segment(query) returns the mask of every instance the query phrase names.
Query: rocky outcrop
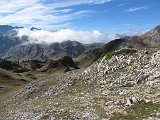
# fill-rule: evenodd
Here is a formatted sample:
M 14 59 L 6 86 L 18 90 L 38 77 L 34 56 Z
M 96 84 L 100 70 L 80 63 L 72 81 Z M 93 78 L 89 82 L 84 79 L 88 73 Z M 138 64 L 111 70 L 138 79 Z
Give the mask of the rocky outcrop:
M 59 70 L 63 70 L 65 72 L 71 71 L 72 70 L 79 69 L 79 68 L 76 64 L 71 57 L 67 56 L 65 56 L 61 58 L 56 60 L 50 60 L 50 59 L 43 65 L 44 66 L 37 70 L 45 72 L 49 70 L 56 70 L 54 71 Z
M 148 46 L 155 47 L 156 45 L 156 47 L 160 45 L 160 25 L 158 26 L 155 27 L 155 28 L 141 36 L 143 40 L 143 42 L 147 44 Z
M 143 99 L 139 99 L 135 97 L 131 97 L 133 98 L 127 99 L 126 105 L 128 106 L 136 104 L 143 104 L 147 102 Z

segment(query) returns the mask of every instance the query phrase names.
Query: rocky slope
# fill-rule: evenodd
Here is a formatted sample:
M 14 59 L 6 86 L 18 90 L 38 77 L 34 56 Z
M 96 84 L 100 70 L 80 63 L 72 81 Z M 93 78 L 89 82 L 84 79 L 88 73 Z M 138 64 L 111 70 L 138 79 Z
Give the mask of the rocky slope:
M 101 57 L 104 53 L 116 50 L 123 48 L 128 47 L 128 40 L 126 39 L 116 39 L 112 41 L 111 41 L 104 45 L 103 46 L 91 49 L 85 52 L 76 59 L 78 61 L 79 65 L 82 65 L 84 67 L 91 65 L 91 64 Z
M 160 25 L 158 26 L 157 26 L 153 29 L 141 36 L 144 42 L 145 43 L 150 46 L 152 47 L 159 46 L 160 44 Z
M 118 120 L 130 120 L 128 119 L 141 120 L 153 119 L 157 120 L 160 119 L 160 63 L 160 51 L 154 50 L 143 50 L 127 49 L 123 49 L 118 51 L 112 52 L 107 52 L 104 56 L 87 68 L 76 70 L 55 76 L 51 75 L 42 79 L 40 79 L 28 85 L 20 92 L 7 101 L 1 104 L 0 115 L 1 119 L 6 119 L 11 120 L 15 119 L 19 120 L 26 119 L 32 119 L 37 120 L 41 119 L 52 120 L 61 120 L 59 119 L 68 120 L 86 119 L 97 120 L 105 119 Z
M 79 64 L 82 64 L 82 66 L 87 66 L 93 63 L 94 62 L 101 56 L 106 52 L 108 52 L 116 50 L 123 48 L 132 48 L 143 49 L 153 47 L 157 47 L 157 49 L 160 45 L 160 26 L 156 26 L 156 27 L 144 34 L 143 35 L 130 37 L 129 36 L 120 38 L 121 39 L 116 39 L 111 41 L 104 45 L 93 49 L 88 50 L 78 57 Z

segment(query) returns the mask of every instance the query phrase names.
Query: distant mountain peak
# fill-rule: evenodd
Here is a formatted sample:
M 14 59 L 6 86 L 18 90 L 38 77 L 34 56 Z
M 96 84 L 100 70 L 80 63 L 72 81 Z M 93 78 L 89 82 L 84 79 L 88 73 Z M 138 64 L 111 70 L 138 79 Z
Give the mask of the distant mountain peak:
M 34 27 L 33 27 L 29 30 L 33 31 L 36 30 L 42 30 Z
M 158 46 L 160 45 L 160 25 L 159 25 L 157 26 L 151 30 L 141 36 L 143 38 L 143 42 L 149 46 L 153 46 L 151 47 L 155 46 L 153 47 Z
M 0 25 L 0 33 L 7 33 L 9 31 L 13 31 L 11 30 L 23 28 L 24 27 L 18 27 L 16 26 L 14 27 L 10 25 Z
M 0 33 L 4 33 L 10 30 L 13 30 L 15 28 L 9 25 L 0 25 Z
M 159 25 L 154 28 L 154 29 L 159 30 L 160 30 L 160 25 Z

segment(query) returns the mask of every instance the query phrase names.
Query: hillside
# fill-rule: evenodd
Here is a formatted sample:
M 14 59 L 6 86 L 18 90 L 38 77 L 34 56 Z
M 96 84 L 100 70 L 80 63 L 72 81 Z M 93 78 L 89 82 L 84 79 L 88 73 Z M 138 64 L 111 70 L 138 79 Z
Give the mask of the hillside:
M 160 89 L 159 74 L 160 51 L 149 50 L 149 51 L 144 50 L 128 49 L 123 49 L 111 53 L 107 53 L 100 59 L 87 68 L 73 71 L 63 74 L 57 75 L 59 76 L 51 75 L 49 76 L 29 84 L 20 92 L 9 100 L 4 103 L 0 112 L 2 114 L 1 118 L 16 119 L 59 119 L 90 119 L 94 120 L 101 119 L 122 120 L 137 119 L 135 120 L 150 119 L 158 119 L 160 111 L 160 100 L 159 93 Z
M 74 69 L 78 69 L 79 68 L 76 64 L 71 57 L 67 56 L 64 56 L 58 59 L 47 59 L 46 61 L 34 60 L 28 60 L 16 61 L 12 61 L 1 59 L 0 60 L 0 68 L 17 73 L 21 73 L 31 71 L 41 70 L 48 69 L 59 69 L 57 68 L 62 69 L 66 67 L 69 67 Z
M 5 100 L 9 98 L 14 95 L 27 84 L 30 82 L 29 79 L 28 79 L 25 77 L 11 72 L 0 68 L 0 103 Z
M 56 60 L 51 60 L 51 59 L 47 61 L 44 65 L 45 66 L 43 66 L 39 69 L 37 70 L 43 72 L 48 72 L 54 74 L 52 73 L 63 72 L 67 72 L 73 70 L 79 69 L 79 68 L 76 64 L 71 57 L 67 56 L 65 56 L 61 58 Z
M 158 26 L 157 26 L 153 29 L 141 36 L 143 40 L 143 42 L 152 47 L 155 47 L 156 45 L 156 47 L 160 45 L 160 25 Z
M 109 52 L 123 48 L 128 47 L 127 42 L 129 41 L 126 39 L 116 39 L 112 41 L 111 41 L 104 45 L 103 46 L 92 49 L 89 50 L 84 53 L 74 60 L 78 61 L 79 65 L 83 67 L 86 67 L 90 65 L 101 57 L 104 53 Z
M 122 39 L 117 39 L 113 40 L 102 46 L 98 47 L 88 50 L 81 55 L 77 58 L 74 60 L 78 61 L 79 65 L 83 67 L 89 66 L 90 65 L 101 57 L 104 53 L 109 52 L 123 48 L 133 48 L 142 49 L 154 47 L 155 48 L 159 48 L 160 44 L 160 26 L 156 26 L 156 27 L 144 34 L 139 36 L 128 37 L 120 38 Z
M 79 68 L 74 61 L 70 57 L 66 56 L 56 60 L 51 60 L 51 59 L 44 62 L 45 61 L 34 60 L 20 61 L 18 62 L 3 60 L 1 58 L 0 63 L 0 104 L 3 100 L 4 101 L 15 94 L 25 86 L 31 82 L 36 81 L 36 80 L 47 76 L 51 74 L 58 74 L 66 72 L 77 69 L 79 69 Z

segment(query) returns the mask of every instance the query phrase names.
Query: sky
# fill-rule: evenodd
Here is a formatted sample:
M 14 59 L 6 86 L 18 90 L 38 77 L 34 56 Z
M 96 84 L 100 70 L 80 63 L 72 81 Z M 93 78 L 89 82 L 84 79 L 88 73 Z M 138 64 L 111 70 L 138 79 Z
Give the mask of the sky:
M 81 37 L 82 35 L 86 35 L 86 38 L 83 39 L 82 42 L 87 41 L 88 43 L 92 41 L 91 38 L 88 42 L 89 37 L 93 35 L 92 39 L 99 42 L 103 41 L 107 38 L 109 40 L 114 39 L 114 34 L 125 34 L 132 35 L 141 34 L 151 29 L 160 24 L 160 13 L 159 15 L 160 7 L 160 0 L 0 0 L 0 24 L 6 25 L 19 26 L 28 28 L 35 27 L 40 29 L 53 31 L 57 30 L 61 32 L 56 34 L 56 37 L 64 36 L 61 39 L 62 42 L 65 39 L 74 39 L 74 41 L 76 37 Z M 20 36 L 33 34 L 25 29 L 23 29 L 19 34 Z M 46 38 L 46 36 L 42 35 L 42 30 L 41 33 L 37 33 L 37 38 L 41 37 Z M 54 37 L 54 35 L 48 35 L 48 37 Z M 68 33 L 67 35 L 64 33 Z

